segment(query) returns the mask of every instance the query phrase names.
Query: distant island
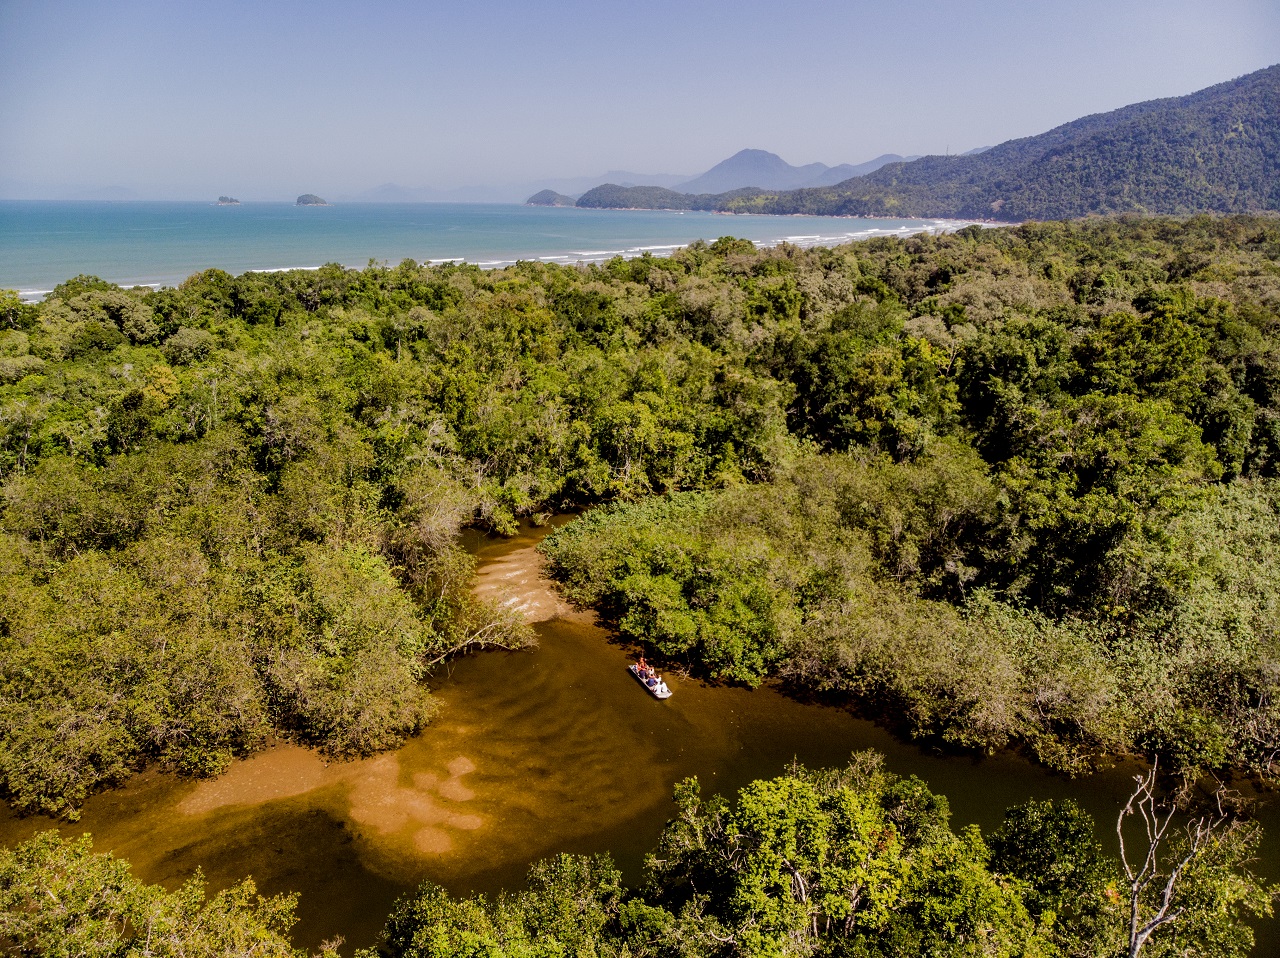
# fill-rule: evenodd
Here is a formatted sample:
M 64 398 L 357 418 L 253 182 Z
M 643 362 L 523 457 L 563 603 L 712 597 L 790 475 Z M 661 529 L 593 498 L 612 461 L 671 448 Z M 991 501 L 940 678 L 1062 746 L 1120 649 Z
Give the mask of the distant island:
M 325 200 L 317 195 L 308 193 L 298 196 L 296 202 L 296 206 L 325 206 L 329 205 Z
M 241 205 L 239 200 L 235 197 L 225 196 L 219 196 L 216 205 L 221 206 L 236 206 Z
M 545 189 L 526 199 L 526 205 L 535 206 L 568 207 L 573 207 L 576 203 L 576 198 L 549 189 Z

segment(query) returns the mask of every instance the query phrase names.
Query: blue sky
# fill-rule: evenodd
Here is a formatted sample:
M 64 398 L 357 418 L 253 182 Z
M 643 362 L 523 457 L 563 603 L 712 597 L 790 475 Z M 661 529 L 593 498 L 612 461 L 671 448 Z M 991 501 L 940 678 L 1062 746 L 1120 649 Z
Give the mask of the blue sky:
M 204 198 L 228 191 L 247 199 L 288 199 L 302 191 L 353 193 L 384 183 L 441 187 L 593 174 L 609 169 L 696 174 L 745 146 L 773 150 L 794 164 L 860 162 L 882 153 L 956 152 L 1042 131 L 1062 122 L 1145 99 L 1183 94 L 1280 61 L 1280 5 L 1274 0 L 1061 0 L 826 2 L 474 2 L 216 2 L 0 0 L 0 196 L 60 197 L 118 187 L 148 198 Z

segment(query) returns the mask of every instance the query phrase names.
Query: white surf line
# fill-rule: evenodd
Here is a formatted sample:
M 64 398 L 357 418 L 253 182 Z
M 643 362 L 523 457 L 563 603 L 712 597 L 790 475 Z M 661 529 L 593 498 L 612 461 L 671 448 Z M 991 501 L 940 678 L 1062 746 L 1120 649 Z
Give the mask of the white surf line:
M 18 289 L 16 291 L 20 301 L 27 303 L 38 303 L 52 293 L 53 289 L 42 290 Z M 161 289 L 167 285 L 162 282 L 133 282 L 129 281 L 119 282 L 104 280 L 126 290 L 142 287 L 153 289 Z
M 972 225 L 993 228 L 1012 224 L 995 224 L 978 221 L 933 220 L 923 220 L 921 226 L 877 227 L 834 234 L 794 234 L 774 238 L 751 240 L 759 249 L 771 249 L 786 242 L 804 249 L 820 245 L 860 241 L 878 236 L 941 234 L 954 232 Z M 484 269 L 497 269 L 523 262 L 540 262 L 567 265 L 574 263 L 601 263 L 620 255 L 626 259 L 639 257 L 646 253 L 666 255 L 688 247 L 694 240 L 687 242 L 634 246 L 618 250 L 571 251 L 536 256 L 526 259 L 520 257 L 471 261 L 464 257 L 430 257 L 416 261 L 423 265 L 468 264 Z M 269 274 L 296 271 L 317 271 L 323 266 L 294 266 L 244 269 L 244 273 Z M 21 301 L 31 303 L 40 302 L 54 290 L 17 289 Z M 143 287 L 158 289 L 171 285 L 164 282 L 107 281 L 124 289 Z
M 616 257 L 637 258 L 645 254 L 669 255 L 678 250 L 686 248 L 696 240 L 680 242 L 631 246 L 620 249 L 598 250 L 571 250 L 560 253 L 531 254 L 527 257 L 502 258 L 471 260 L 465 257 L 429 257 L 421 261 L 424 266 L 451 263 L 474 265 L 482 269 L 495 269 L 514 265 L 521 262 L 535 262 L 566 265 L 574 263 L 600 263 Z M 759 248 L 768 249 L 786 243 L 806 248 L 819 245 L 852 242 L 879 236 L 932 234 L 953 232 L 971 225 L 991 225 L 974 221 L 922 220 L 920 225 L 907 225 L 895 227 L 878 227 L 832 234 L 798 234 L 750 240 Z

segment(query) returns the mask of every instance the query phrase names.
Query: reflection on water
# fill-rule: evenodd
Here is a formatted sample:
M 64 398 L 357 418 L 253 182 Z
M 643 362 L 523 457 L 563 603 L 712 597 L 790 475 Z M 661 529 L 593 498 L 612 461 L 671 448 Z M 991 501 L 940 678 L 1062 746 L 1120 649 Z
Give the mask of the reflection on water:
M 298 944 L 308 946 L 339 933 L 355 946 L 372 944 L 395 898 L 427 878 L 459 892 L 517 886 L 531 861 L 552 853 L 612 851 L 632 881 L 669 813 L 672 784 L 696 773 L 709 791 L 730 791 L 757 777 L 777 775 L 793 758 L 814 766 L 842 764 L 855 749 L 876 748 L 886 754 L 891 771 L 918 775 L 950 799 L 956 822 L 995 827 L 1005 807 L 1032 798 L 1075 797 L 1106 825 L 1128 792 L 1131 771 L 1121 769 L 1080 781 L 1054 776 L 1010 754 L 977 760 L 928 754 L 839 709 L 794 701 L 772 691 L 713 687 L 667 675 L 675 696 L 663 702 L 646 695 L 624 669 L 629 658 L 585 614 L 569 610 L 540 577 L 539 557 L 532 548 L 547 530 L 527 528 L 510 541 L 470 540 L 480 563 L 476 591 L 521 607 L 535 624 L 542 645 L 534 652 L 486 653 L 460 661 L 435 683 L 444 707 L 430 728 L 396 752 L 354 762 L 326 764 L 315 752 L 285 745 L 240 762 L 218 779 L 194 782 L 152 772 L 90 800 L 79 823 L 61 826 L 66 833 L 93 832 L 98 850 L 111 850 L 131 861 L 140 878 L 175 886 L 200 867 L 215 888 L 252 874 L 263 893 L 300 892 Z M 48 819 L 0 817 L 0 843 L 11 844 L 52 823 Z

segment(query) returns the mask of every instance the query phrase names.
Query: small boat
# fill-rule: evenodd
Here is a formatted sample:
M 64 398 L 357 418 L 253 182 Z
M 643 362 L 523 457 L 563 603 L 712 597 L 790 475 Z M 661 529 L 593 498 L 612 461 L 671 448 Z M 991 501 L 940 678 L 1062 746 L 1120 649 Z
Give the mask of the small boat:
M 628 671 L 655 697 L 659 699 L 667 699 L 673 694 L 664 681 L 659 677 L 646 678 L 641 675 L 637 665 L 633 663 L 628 666 Z

